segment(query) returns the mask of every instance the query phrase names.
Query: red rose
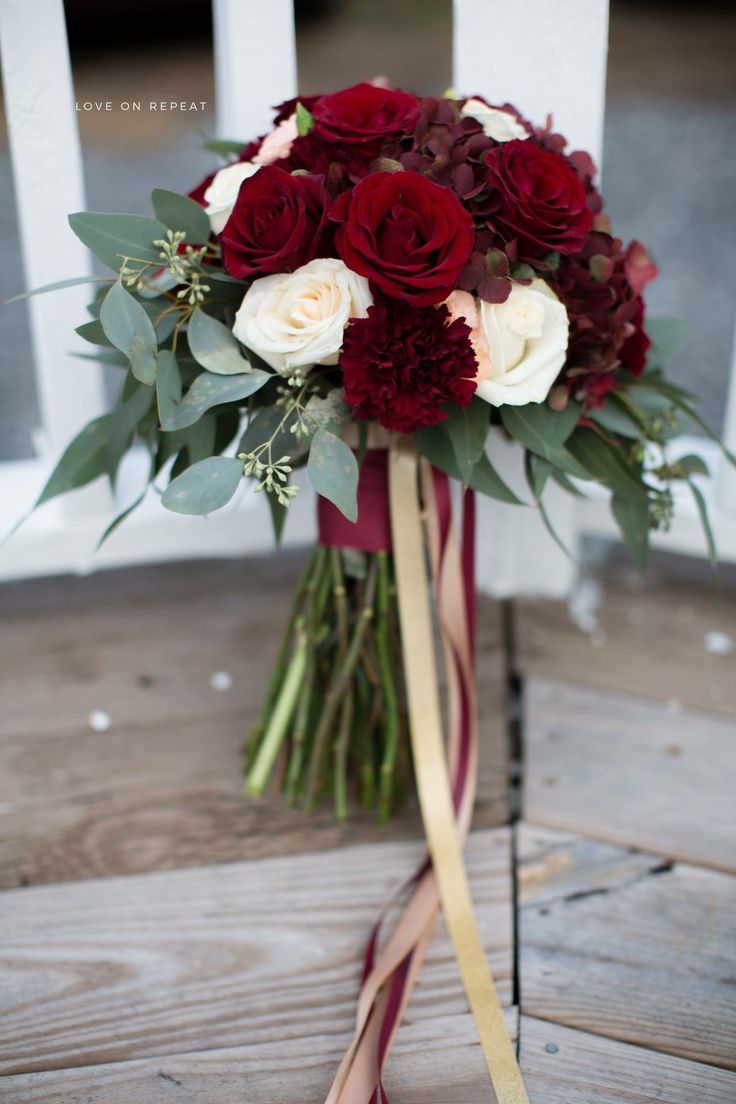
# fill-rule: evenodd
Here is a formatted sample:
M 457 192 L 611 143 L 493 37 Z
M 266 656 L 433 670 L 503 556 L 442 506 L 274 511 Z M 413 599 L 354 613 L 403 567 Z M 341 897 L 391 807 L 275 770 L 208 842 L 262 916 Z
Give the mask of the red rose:
M 369 307 L 367 318 L 353 319 L 346 329 L 339 364 L 342 369 L 346 400 L 358 420 L 377 420 L 386 428 L 406 433 L 436 424 L 447 418 L 446 406 L 451 403 L 463 408 L 469 404 L 476 390 L 477 361 L 470 339 L 470 328 L 463 319 L 452 320 L 446 306 L 415 308 L 397 300 L 385 299 Z
M 320 138 L 332 142 L 375 146 L 375 153 L 383 141 L 411 135 L 419 117 L 421 103 L 417 97 L 399 90 L 390 90 L 366 83 L 361 83 L 336 93 L 320 97 L 312 107 L 314 122 L 313 133 Z
M 323 178 L 305 175 L 292 175 L 275 166 L 263 166 L 257 173 L 243 181 L 232 212 L 221 236 L 224 267 L 231 276 L 240 279 L 292 271 L 318 256 L 329 255 L 327 211 L 328 201 Z
M 336 200 L 330 216 L 341 224 L 336 235 L 337 251 L 350 269 L 368 278 L 387 295 L 406 300 L 416 306 L 432 305 L 444 300 L 455 287 L 473 246 L 474 234 L 472 219 L 450 189 L 434 183 L 418 173 L 406 172 L 372 174 Z
M 549 252 L 569 254 L 579 251 L 592 224 L 593 216 L 587 205 L 585 189 L 577 173 L 561 155 L 542 148 L 529 139 L 509 141 L 492 150 L 487 157 L 486 164 L 491 194 L 488 212 L 491 219 L 507 236 L 518 240 L 519 256 L 525 259 L 539 259 Z

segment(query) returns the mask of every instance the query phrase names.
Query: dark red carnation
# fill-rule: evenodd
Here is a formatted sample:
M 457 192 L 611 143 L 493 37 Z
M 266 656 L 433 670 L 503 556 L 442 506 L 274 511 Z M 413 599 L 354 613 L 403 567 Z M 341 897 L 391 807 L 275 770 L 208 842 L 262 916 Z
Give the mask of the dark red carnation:
M 293 175 L 274 165 L 263 167 L 241 185 L 232 213 L 222 232 L 222 249 L 224 266 L 228 273 L 238 279 L 292 271 L 318 256 L 331 255 L 327 215 L 328 200 L 323 178 L 306 175 Z
M 450 189 L 436 184 L 416 172 L 381 172 L 369 176 L 338 198 L 331 211 L 331 218 L 340 223 L 336 238 L 337 251 L 350 269 L 368 278 L 387 295 L 405 300 L 416 306 L 426 306 L 443 301 L 455 287 L 473 246 L 474 230 L 471 217 Z
M 319 97 L 311 108 L 314 120 L 314 134 L 327 141 L 348 144 L 359 144 L 365 148 L 373 146 L 376 153 L 380 144 L 387 140 L 411 135 L 419 116 L 420 102 L 416 96 L 399 90 L 393 90 L 366 83 L 361 83 L 336 93 Z
M 549 252 L 571 254 L 579 251 L 592 224 L 593 216 L 587 205 L 585 188 L 578 174 L 563 156 L 546 149 L 529 140 L 511 140 L 495 148 L 487 156 L 486 163 L 490 193 L 487 209 L 488 216 L 507 239 L 517 239 L 519 258 L 527 260 L 541 259 Z
M 357 420 L 375 420 L 388 429 L 408 433 L 447 419 L 446 404 L 454 404 L 462 408 L 469 404 L 476 389 L 477 363 L 470 340 L 470 330 L 463 318 L 452 321 L 446 306 L 417 308 L 397 300 L 382 299 L 369 308 L 367 317 L 351 321 L 346 330 L 339 363 L 344 375 L 345 398 Z

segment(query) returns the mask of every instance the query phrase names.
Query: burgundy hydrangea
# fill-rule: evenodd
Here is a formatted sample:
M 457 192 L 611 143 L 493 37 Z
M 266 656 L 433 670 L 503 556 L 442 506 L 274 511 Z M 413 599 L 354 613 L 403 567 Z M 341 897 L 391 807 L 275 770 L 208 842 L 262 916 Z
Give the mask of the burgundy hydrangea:
M 571 393 L 595 406 L 600 406 L 609 392 L 616 386 L 618 370 L 622 367 L 636 376 L 644 370 L 649 340 L 644 328 L 644 306 L 641 295 L 644 285 L 656 275 L 657 269 L 640 244 L 634 241 L 624 250 L 621 241 L 602 231 L 594 231 L 588 237 L 580 254 L 562 259 L 558 271 L 550 277 L 556 292 L 566 306 L 570 322 L 568 354 L 563 377 Z
M 451 404 L 463 408 L 470 403 L 476 388 L 477 363 L 470 340 L 470 329 L 462 318 L 452 321 L 446 306 L 417 308 L 399 300 L 381 299 L 370 307 L 367 318 L 352 320 L 346 331 L 339 363 L 342 369 L 346 400 L 358 420 L 375 420 L 388 429 L 406 433 L 436 424 L 447 418 L 446 405 Z

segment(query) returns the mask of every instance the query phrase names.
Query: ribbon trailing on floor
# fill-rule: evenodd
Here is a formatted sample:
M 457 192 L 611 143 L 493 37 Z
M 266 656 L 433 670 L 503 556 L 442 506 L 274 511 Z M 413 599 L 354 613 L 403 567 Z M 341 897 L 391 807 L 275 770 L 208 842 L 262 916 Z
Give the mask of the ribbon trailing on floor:
M 475 603 L 474 570 L 474 502 L 471 490 L 464 493 L 462 550 L 457 541 L 453 521 L 449 478 L 419 458 L 411 442 L 401 439 L 392 443 L 388 456 L 389 506 L 414 765 L 429 855 L 403 891 L 407 903 L 388 939 L 379 951 L 380 935 L 392 903 L 388 904 L 374 927 L 367 946 L 354 1037 L 333 1082 L 325 1104 L 389 1104 L 382 1082 L 382 1071 L 427 950 L 440 902 L 488 1069 L 492 1100 L 499 1104 L 528 1104 L 528 1098 L 477 928 L 462 850 L 470 823 L 477 779 L 477 702 L 474 667 Z M 447 752 L 444 746 L 425 557 L 428 548 L 448 682 L 449 735 Z M 420 483 L 427 529 L 425 544 Z

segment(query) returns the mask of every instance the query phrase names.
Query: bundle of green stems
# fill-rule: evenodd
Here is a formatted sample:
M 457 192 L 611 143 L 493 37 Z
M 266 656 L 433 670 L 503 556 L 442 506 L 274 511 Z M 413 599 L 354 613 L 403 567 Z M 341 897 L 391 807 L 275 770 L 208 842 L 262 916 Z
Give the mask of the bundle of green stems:
M 308 811 L 331 794 L 337 819 L 347 818 L 351 792 L 365 809 L 377 809 L 379 819 L 384 822 L 404 797 L 411 775 L 406 699 L 401 652 L 393 560 L 390 552 L 362 552 L 316 545 L 299 584 L 261 713 L 246 745 L 246 790 L 260 796 L 272 780 L 290 804 L 300 803 Z

